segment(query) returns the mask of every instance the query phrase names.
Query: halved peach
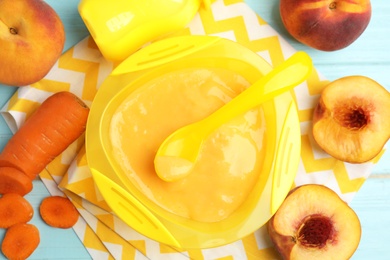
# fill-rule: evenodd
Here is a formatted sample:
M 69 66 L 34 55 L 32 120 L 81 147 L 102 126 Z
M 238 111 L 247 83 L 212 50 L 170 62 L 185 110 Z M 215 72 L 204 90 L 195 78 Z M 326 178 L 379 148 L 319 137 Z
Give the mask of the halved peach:
M 315 140 L 322 149 L 335 158 L 346 162 L 355 163 L 362 163 L 370 160 L 380 153 L 383 147 L 390 137 L 390 93 L 382 86 L 375 81 L 365 76 L 347 76 L 334 81 L 327 85 L 321 94 L 318 104 L 315 109 L 313 119 L 313 135 Z
M 296 187 L 291 191 L 276 213 L 270 220 L 267 226 L 270 237 L 277 249 L 284 259 L 349 259 L 356 250 L 359 244 L 361 236 L 361 226 L 357 214 L 332 190 L 323 185 L 311 184 Z

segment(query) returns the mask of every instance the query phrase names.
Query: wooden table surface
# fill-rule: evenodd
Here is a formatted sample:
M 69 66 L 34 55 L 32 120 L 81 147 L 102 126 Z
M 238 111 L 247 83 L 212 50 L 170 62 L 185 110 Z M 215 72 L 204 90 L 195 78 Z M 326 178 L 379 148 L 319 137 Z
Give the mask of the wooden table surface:
M 246 0 L 245 2 L 286 39 L 295 49 L 306 51 L 312 58 L 316 67 L 327 79 L 331 80 L 350 75 L 365 75 L 377 81 L 390 91 L 390 53 L 388 49 L 390 45 L 390 15 L 390 1 L 384 0 L 372 1 L 372 16 L 369 26 L 361 37 L 354 43 L 345 49 L 333 52 L 323 52 L 309 48 L 292 39 L 285 30 L 281 22 L 279 14 L 279 0 Z M 360 218 L 363 232 L 360 244 L 352 259 L 390 259 L 390 248 L 387 243 L 390 239 L 389 227 L 390 221 L 390 151 L 387 151 L 361 189 L 352 201 L 351 205 Z M 37 213 L 32 220 L 43 234 L 41 245 L 29 259 L 92 259 L 87 252 L 72 229 L 64 230 L 50 228 L 41 221 Z M 88 33 L 77 11 L 78 0 L 46 0 L 59 14 L 65 26 L 67 39 L 64 51 L 86 37 Z M 34 190 L 26 196 L 36 209 L 42 198 L 49 195 L 45 186 L 37 179 L 34 183 Z M 0 119 L 0 151 L 12 135 L 12 134 L 1 116 Z M 17 88 L 0 85 L 0 108 L 9 99 Z M 4 230 L 0 230 L 0 237 L 4 235 Z M 0 254 L 0 259 L 5 259 L 3 255 Z

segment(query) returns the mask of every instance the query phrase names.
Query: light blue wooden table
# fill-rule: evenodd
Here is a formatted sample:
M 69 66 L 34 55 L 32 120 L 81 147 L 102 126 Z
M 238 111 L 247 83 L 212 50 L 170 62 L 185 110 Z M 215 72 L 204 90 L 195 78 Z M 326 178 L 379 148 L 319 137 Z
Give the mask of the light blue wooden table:
M 390 29 L 388 25 L 390 21 L 390 1 L 382 0 L 372 1 L 373 12 L 371 21 L 367 29 L 359 39 L 346 49 L 330 53 L 318 51 L 299 44 L 288 35 L 281 23 L 278 9 L 279 1 L 275 0 L 245 0 L 249 5 L 290 43 L 298 50 L 303 50 L 310 54 L 316 67 L 327 79 L 332 80 L 349 75 L 364 75 L 374 79 L 390 90 Z M 351 205 L 358 215 L 361 221 L 363 231 L 361 244 L 352 259 L 364 259 L 387 260 L 390 256 L 390 249 L 388 245 L 390 238 L 389 226 L 390 222 L 390 153 L 388 150 L 382 158 L 380 162 L 354 199 Z M 92 259 L 87 252 L 72 229 L 66 230 L 48 228 L 36 213 L 32 221 L 41 230 L 41 244 L 30 259 Z M 87 31 L 77 11 L 78 0 L 46 0 L 59 14 L 65 26 L 67 39 L 64 51 L 72 46 L 88 35 Z M 36 209 L 42 199 L 49 194 L 44 185 L 39 181 L 34 181 L 34 190 L 26 196 Z M 0 116 L 0 151 L 12 134 Z M 0 85 L 0 108 L 12 95 L 17 88 Z M 3 235 L 5 231 L 0 231 L 0 239 Z M 0 254 L 0 260 L 5 258 Z

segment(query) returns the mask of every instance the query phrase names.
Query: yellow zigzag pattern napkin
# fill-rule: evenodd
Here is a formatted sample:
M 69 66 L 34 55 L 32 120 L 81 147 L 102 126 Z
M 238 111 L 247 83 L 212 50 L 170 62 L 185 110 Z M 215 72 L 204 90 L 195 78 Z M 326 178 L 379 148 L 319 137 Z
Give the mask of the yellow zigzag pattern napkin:
M 74 229 L 93 259 L 279 259 L 268 238 L 265 228 L 261 228 L 249 236 L 231 244 L 214 249 L 181 251 L 149 239 L 133 230 L 113 214 L 94 184 L 85 155 L 84 136 L 82 136 L 39 175 L 52 194 L 64 194 L 69 197 L 79 210 L 81 217 Z M 61 56 L 57 63 L 46 77 L 33 85 L 20 88 L 3 108 L 2 113 L 12 130 L 16 131 L 36 108 L 49 96 L 55 92 L 66 90 L 75 93 L 90 105 L 100 85 L 115 66 L 104 59 L 92 39 L 88 37 Z M 295 185 L 311 183 L 323 184 L 333 189 L 347 202 L 351 200 L 369 175 L 372 168 L 380 157 L 366 164 L 353 165 L 336 160 L 325 153 L 317 146 L 311 134 L 311 120 L 313 109 L 323 88 L 328 81 L 315 70 L 306 82 L 295 88 L 293 92 L 297 104 L 301 127 L 302 154 Z M 210 10 L 200 10 L 188 27 L 168 37 L 183 35 L 213 35 L 236 41 L 257 53 L 275 67 L 296 52 L 287 42 L 241 0 L 217 0 L 212 5 Z

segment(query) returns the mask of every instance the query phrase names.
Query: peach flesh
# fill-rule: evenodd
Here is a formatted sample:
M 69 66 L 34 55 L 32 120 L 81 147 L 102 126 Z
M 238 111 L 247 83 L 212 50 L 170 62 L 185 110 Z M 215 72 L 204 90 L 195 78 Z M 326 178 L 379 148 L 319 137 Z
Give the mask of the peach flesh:
M 288 195 L 276 213 L 270 220 L 267 226 L 269 235 L 277 250 L 284 259 L 349 259 L 357 249 L 361 235 L 361 229 L 360 222 L 356 214 L 334 191 L 323 185 L 312 184 L 308 184 L 294 188 Z
M 330 155 L 339 160 L 351 163 L 361 163 L 369 161 L 379 154 L 390 136 L 390 121 L 387 119 L 390 114 L 390 94 L 387 90 L 372 79 L 362 76 L 348 76 L 334 81 L 327 85 L 321 94 L 320 99 L 314 111 L 313 118 L 313 136 L 318 145 L 326 152 Z
M 373 112 L 375 112 L 375 107 L 370 103 L 365 101 L 360 98 L 352 97 L 344 101 L 344 104 L 340 103 L 339 105 L 334 107 L 334 120 L 341 126 L 347 128 L 351 130 L 358 130 L 363 129 L 366 125 L 370 123 L 370 117 Z M 315 109 L 315 118 L 321 118 L 324 114 L 326 110 L 324 102 L 319 102 Z

